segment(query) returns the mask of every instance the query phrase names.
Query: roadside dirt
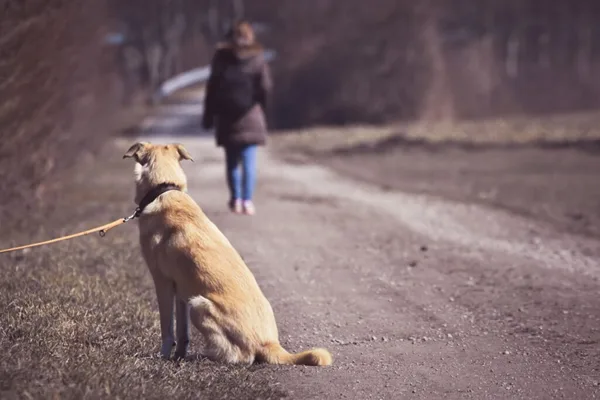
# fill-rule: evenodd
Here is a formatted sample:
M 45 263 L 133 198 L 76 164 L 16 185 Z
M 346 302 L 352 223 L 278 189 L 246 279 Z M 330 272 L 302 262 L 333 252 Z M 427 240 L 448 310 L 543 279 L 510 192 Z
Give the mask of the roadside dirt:
M 189 176 L 190 193 L 242 254 L 274 308 L 283 345 L 292 352 L 315 346 L 328 347 L 335 357 L 331 368 L 267 366 L 227 367 L 197 359 L 202 340 L 193 332 L 191 358 L 179 364 L 156 359 L 159 344 L 158 321 L 152 283 L 139 256 L 135 225 L 128 225 L 103 239 L 91 238 L 2 258 L 0 345 L 4 356 L 0 365 L 1 398 L 33 397 L 41 399 L 58 392 L 65 398 L 164 398 L 260 398 L 323 399 L 472 398 L 591 399 L 600 397 L 600 244 L 592 231 L 578 235 L 549 223 L 478 202 L 417 193 L 375 183 L 350 178 L 305 159 L 300 163 L 283 162 L 272 153 L 261 151 L 256 218 L 235 216 L 227 212 L 223 157 L 210 136 L 189 135 L 198 116 L 193 108 L 178 109 L 171 104 L 156 115 L 152 126 L 142 134 L 153 142 L 182 141 L 197 161 L 184 166 Z M 101 164 L 93 165 L 93 180 L 80 171 L 63 198 L 72 208 L 44 231 L 32 236 L 3 234 L 2 246 L 102 223 L 130 212 L 133 179 L 131 163 L 121 160 L 121 153 L 134 139 L 120 139 Z M 375 166 L 363 158 L 336 155 L 329 160 L 336 169 L 352 163 L 356 171 Z M 379 157 L 383 171 L 389 166 Z
M 466 202 L 490 206 L 552 224 L 558 229 L 595 237 L 600 236 L 600 188 L 597 184 L 600 171 L 600 137 L 596 128 L 599 115 L 594 113 L 527 119 L 523 117 L 506 120 L 475 121 L 453 124 L 409 124 L 385 127 L 317 128 L 308 131 L 288 132 L 274 137 L 273 144 L 280 156 L 288 162 L 325 165 L 347 176 L 376 185 L 384 190 L 396 190 L 417 194 L 425 194 L 459 202 Z
M 449 144 L 429 145 L 417 143 L 387 141 L 373 146 L 335 150 L 333 154 L 317 156 L 318 160 L 343 173 L 378 185 L 385 190 L 400 190 L 412 193 L 433 195 L 458 202 L 467 202 L 496 207 L 546 223 L 554 224 L 558 230 L 568 230 L 575 233 L 600 237 L 600 186 L 598 182 L 600 174 L 600 147 L 594 142 L 575 144 L 512 146 L 471 146 Z

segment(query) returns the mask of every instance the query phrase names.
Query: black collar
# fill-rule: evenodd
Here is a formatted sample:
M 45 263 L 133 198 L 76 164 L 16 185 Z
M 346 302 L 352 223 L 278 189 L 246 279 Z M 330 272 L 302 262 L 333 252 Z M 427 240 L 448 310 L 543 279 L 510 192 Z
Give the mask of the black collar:
M 161 183 L 152 189 L 143 197 L 135 211 L 134 218 L 139 217 L 146 207 L 164 193 L 172 190 L 176 190 L 180 191 L 181 189 L 180 187 L 174 184 L 170 183 Z

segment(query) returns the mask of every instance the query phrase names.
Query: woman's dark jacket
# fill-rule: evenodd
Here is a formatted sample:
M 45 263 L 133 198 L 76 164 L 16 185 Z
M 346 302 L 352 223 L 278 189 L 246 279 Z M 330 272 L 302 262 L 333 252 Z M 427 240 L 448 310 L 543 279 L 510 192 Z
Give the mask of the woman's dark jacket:
M 236 46 L 230 43 L 225 43 L 218 46 L 211 65 L 211 72 L 206 89 L 202 125 L 206 130 L 216 126 L 216 140 L 218 146 L 224 146 L 265 145 L 267 138 L 267 126 L 265 114 L 267 99 L 272 87 L 272 81 L 270 71 L 264 56 L 264 50 L 258 43 L 246 46 Z

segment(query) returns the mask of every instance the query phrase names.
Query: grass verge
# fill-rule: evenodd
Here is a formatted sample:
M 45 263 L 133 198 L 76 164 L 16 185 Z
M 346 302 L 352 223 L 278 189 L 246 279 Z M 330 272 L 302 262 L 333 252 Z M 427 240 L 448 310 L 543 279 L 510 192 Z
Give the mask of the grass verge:
M 192 331 L 191 358 L 182 362 L 167 362 L 157 357 L 160 338 L 157 310 L 153 285 L 140 255 L 135 222 L 111 230 L 105 238 L 93 235 L 58 244 L 0 256 L 2 271 L 0 288 L 0 398 L 71 399 L 101 398 L 142 399 L 188 398 L 223 399 L 265 399 L 282 398 L 285 394 L 271 383 L 274 370 L 259 366 L 248 367 L 219 365 L 196 357 L 201 343 L 200 337 Z M 63 177 L 51 207 L 31 214 L 22 214 L 24 230 L 3 230 L 0 234 L 0 248 L 41 240 L 103 224 L 130 213 L 133 209 L 131 164 L 121 160 L 124 149 L 109 145 L 97 160 L 81 166 Z

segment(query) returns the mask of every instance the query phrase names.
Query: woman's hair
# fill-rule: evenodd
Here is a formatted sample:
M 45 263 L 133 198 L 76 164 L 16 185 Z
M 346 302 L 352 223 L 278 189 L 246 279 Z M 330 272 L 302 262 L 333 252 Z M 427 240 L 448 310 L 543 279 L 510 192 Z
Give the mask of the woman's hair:
M 254 31 L 251 25 L 246 21 L 240 21 L 235 23 L 233 27 L 229 30 L 228 36 L 229 40 L 236 46 L 246 46 L 254 44 L 255 40 L 255 36 Z

